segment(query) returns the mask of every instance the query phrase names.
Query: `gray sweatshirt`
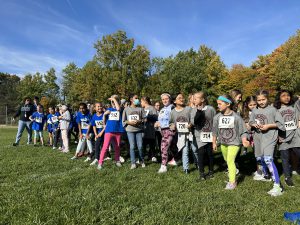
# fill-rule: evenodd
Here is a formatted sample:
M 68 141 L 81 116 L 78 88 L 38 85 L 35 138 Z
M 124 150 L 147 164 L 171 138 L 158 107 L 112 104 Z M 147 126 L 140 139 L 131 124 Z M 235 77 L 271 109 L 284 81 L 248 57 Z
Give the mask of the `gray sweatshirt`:
M 126 131 L 129 132 L 138 132 L 143 131 L 143 123 L 138 124 L 140 125 L 134 126 L 133 126 L 126 124 L 126 121 L 140 120 L 139 121 L 143 120 L 144 116 L 143 109 L 139 107 L 133 107 L 129 106 L 124 109 L 122 117 L 123 121 L 123 126 L 124 126 Z
M 205 115 L 205 119 L 204 126 L 201 127 L 195 126 L 194 121 L 195 116 L 197 112 L 197 109 L 195 108 L 192 109 L 191 114 L 191 123 L 194 127 L 194 135 L 196 139 L 198 148 L 200 148 L 206 145 L 211 142 L 213 125 L 213 119 L 216 114 L 216 113 L 215 109 L 211 106 L 207 105 L 201 110 L 203 111 Z
M 171 112 L 170 117 L 170 125 L 175 124 L 176 130 L 176 132 L 181 133 L 189 133 L 189 129 L 187 127 L 190 122 L 190 111 L 191 109 L 187 107 L 186 107 L 180 111 L 177 111 L 175 107 Z
M 253 137 L 255 149 L 255 155 L 256 157 L 265 156 L 273 156 L 274 150 L 277 143 L 278 137 L 278 130 L 279 129 L 283 131 L 285 131 L 284 121 L 283 118 L 278 111 L 274 107 L 269 105 L 270 106 L 268 106 L 264 108 L 253 109 L 251 114 L 250 117 L 249 123 L 250 125 L 257 124 L 265 125 L 266 124 L 275 124 L 277 125 L 278 129 L 271 129 L 270 129 L 266 131 L 262 131 L 258 129 L 254 129 L 254 133 Z
M 70 112 L 68 110 L 61 115 L 62 117 L 62 119 L 60 121 L 60 128 L 61 130 L 65 130 L 69 129 L 69 125 L 71 120 Z
M 247 137 L 247 130 L 245 124 L 243 120 L 237 113 L 233 112 L 232 113 L 232 114 L 226 116 L 221 113 L 218 113 L 213 119 L 213 127 L 212 131 L 214 137 L 217 137 L 218 141 L 220 144 L 229 145 L 240 146 L 242 143 L 242 138 Z

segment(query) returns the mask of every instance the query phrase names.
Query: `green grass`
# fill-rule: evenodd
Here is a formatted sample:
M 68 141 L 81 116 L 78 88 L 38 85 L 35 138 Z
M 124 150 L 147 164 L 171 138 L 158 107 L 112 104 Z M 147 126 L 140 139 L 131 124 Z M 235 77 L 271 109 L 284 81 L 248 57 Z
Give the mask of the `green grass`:
M 14 141 L 17 128 L 0 128 L 0 224 L 124 224 L 273 224 L 290 224 L 283 220 L 283 213 L 287 211 L 298 211 L 300 204 L 299 192 L 300 188 L 300 176 L 294 178 L 296 188 L 286 188 L 284 195 L 277 197 L 271 197 L 266 193 L 272 187 L 272 183 L 253 181 L 250 174 L 255 166 L 251 157 L 251 153 L 243 159 L 244 163 L 241 169 L 246 175 L 240 177 L 240 182 L 237 189 L 233 191 L 224 191 L 226 176 L 223 172 L 216 172 L 215 179 L 197 183 L 198 172 L 194 170 L 188 175 L 183 174 L 181 167 L 170 168 L 167 174 L 156 174 L 160 164 L 148 164 L 146 168 L 139 168 L 133 171 L 129 169 L 130 165 L 127 161 L 122 168 L 115 167 L 112 162 L 105 162 L 103 171 L 98 171 L 95 167 L 91 168 L 82 159 L 74 161 L 69 160 L 72 154 L 63 154 L 46 147 L 25 146 L 26 130 L 23 135 L 21 146 L 15 147 L 11 145 Z M 218 165 L 222 162 L 217 160 Z

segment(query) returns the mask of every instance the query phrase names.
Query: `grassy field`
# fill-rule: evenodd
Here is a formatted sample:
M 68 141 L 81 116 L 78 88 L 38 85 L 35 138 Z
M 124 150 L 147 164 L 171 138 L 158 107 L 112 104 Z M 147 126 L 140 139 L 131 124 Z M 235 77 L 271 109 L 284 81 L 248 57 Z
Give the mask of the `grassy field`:
M 12 146 L 16 132 L 16 128 L 0 128 L 0 224 L 140 224 L 278 224 L 290 224 L 283 220 L 283 213 L 287 211 L 291 212 L 300 210 L 300 176 L 293 177 L 296 187 L 287 189 L 281 197 L 271 197 L 266 193 L 272 187 L 272 183 L 253 181 L 251 175 L 255 167 L 251 153 L 241 159 L 243 163 L 241 167 L 242 174 L 239 178 L 239 185 L 235 191 L 224 191 L 226 175 L 223 171 L 217 171 L 214 179 L 197 183 L 198 173 L 195 169 L 188 175 L 183 174 L 181 167 L 173 167 L 165 174 L 156 174 L 160 164 L 148 164 L 146 168 L 138 168 L 134 170 L 129 170 L 129 162 L 125 163 L 122 168 L 118 168 L 110 161 L 105 162 L 103 171 L 97 171 L 95 167 L 91 167 L 81 159 L 73 161 L 69 160 L 73 153 L 63 154 L 48 147 L 36 147 L 25 145 L 26 130 L 23 134 L 21 145 L 17 147 Z M 216 163 L 221 164 L 220 155 L 216 154 Z M 217 164 L 214 169 L 220 170 Z

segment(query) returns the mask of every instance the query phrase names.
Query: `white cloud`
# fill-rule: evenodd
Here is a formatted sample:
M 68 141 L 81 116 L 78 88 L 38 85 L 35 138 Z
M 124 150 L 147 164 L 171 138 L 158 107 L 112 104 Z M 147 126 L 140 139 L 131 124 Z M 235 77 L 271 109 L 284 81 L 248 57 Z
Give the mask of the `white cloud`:
M 56 69 L 57 73 L 60 73 L 63 68 L 69 63 L 69 60 L 65 59 L 61 57 L 52 56 L 50 55 L 24 51 L 16 49 L 8 48 L 0 45 L 0 71 L 9 73 L 14 74 L 22 74 L 39 72 L 44 73 L 52 67 Z

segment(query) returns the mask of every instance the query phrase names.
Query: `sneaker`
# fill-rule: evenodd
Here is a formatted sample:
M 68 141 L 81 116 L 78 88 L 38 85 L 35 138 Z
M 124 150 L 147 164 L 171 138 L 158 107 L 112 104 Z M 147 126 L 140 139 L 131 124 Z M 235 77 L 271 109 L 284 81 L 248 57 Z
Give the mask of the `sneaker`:
M 60 150 L 63 150 L 63 148 L 61 147 L 57 148 Z
M 102 170 L 103 169 L 102 165 L 98 164 L 97 169 L 98 170 Z
M 140 164 L 140 161 L 138 160 L 136 160 L 136 164 Z
M 260 181 L 264 179 L 264 175 L 263 174 L 259 174 L 257 171 L 252 175 L 254 175 L 253 178 L 253 180 Z
M 293 172 L 292 170 L 292 175 L 299 175 L 299 173 L 298 172 L 294 170 Z
M 118 167 L 122 167 L 122 165 L 120 161 L 119 161 L 117 162 L 116 163 L 117 168 Z
M 239 173 L 239 169 L 237 167 L 236 169 L 236 175 L 240 174 Z
M 235 189 L 237 185 L 236 186 L 236 182 L 234 183 L 232 183 L 228 182 L 225 188 L 225 190 L 234 190 Z
M 69 153 L 69 150 L 64 150 L 61 152 L 65 153 Z
M 104 161 L 111 160 L 111 158 L 110 157 L 106 157 L 104 160 Z
M 91 166 L 97 165 L 98 161 L 97 159 L 94 159 L 92 163 L 90 163 L 90 167 Z
M 76 156 L 74 156 L 70 159 L 73 160 L 78 159 L 78 157 Z
M 56 147 L 51 148 L 54 150 L 56 150 Z
M 136 164 L 131 164 L 130 170 L 131 169 L 132 170 L 137 168 Z
M 291 177 L 287 177 L 286 179 L 285 177 L 285 182 L 288 187 L 294 187 L 294 184 Z
M 157 162 L 157 158 L 156 157 L 152 157 L 151 161 L 156 163 Z
M 92 160 L 90 157 L 87 157 L 84 161 L 84 162 L 88 162 Z
M 163 165 L 161 165 L 160 170 L 159 168 L 158 173 L 166 173 L 167 171 L 167 166 Z
M 184 169 L 184 173 L 187 174 L 189 174 L 189 169 Z
M 78 144 L 78 141 L 74 141 L 75 144 Z
M 283 191 L 281 187 L 280 188 L 280 184 L 274 184 L 272 189 L 268 192 L 266 192 L 272 196 L 277 196 L 281 195 Z
M 121 156 L 120 155 L 119 159 L 121 163 L 124 163 L 125 161 L 125 159 Z
M 205 181 L 206 179 L 205 174 L 203 173 L 201 173 L 199 177 L 198 181 Z
M 141 164 L 142 168 L 145 168 L 146 167 L 145 163 L 143 163 Z
M 213 179 L 214 177 L 214 173 L 211 171 L 210 170 L 206 177 L 209 179 Z
M 167 163 L 169 164 L 167 165 L 176 166 L 177 166 L 177 162 L 173 159 Z
M 13 146 L 18 146 L 18 143 L 13 143 Z

